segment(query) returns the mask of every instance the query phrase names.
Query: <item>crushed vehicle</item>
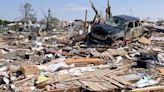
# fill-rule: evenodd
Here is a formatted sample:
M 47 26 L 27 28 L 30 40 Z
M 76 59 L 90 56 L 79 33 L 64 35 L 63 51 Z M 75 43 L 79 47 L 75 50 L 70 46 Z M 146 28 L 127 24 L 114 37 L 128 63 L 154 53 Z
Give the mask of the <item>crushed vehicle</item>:
M 103 44 L 103 45 L 105 44 L 112 45 L 116 43 L 119 44 L 124 44 L 125 46 L 126 42 L 132 41 L 130 40 L 137 38 L 141 36 L 145 33 L 149 32 L 149 30 L 142 26 L 140 22 L 139 18 L 133 17 L 134 16 L 122 15 L 117 15 L 119 16 L 114 16 L 109 18 L 106 22 L 107 23 L 101 24 L 97 24 L 93 25 L 93 26 L 90 33 L 87 36 L 86 40 L 88 44 L 91 43 L 99 44 Z

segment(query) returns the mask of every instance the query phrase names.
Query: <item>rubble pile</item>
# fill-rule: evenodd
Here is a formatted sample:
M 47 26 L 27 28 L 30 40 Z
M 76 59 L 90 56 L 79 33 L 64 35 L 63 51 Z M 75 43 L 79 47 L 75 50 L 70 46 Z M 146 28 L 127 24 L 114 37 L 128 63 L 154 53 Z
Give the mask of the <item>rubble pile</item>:
M 1 57 L 0 70 L 0 88 L 1 92 L 7 92 L 5 91 L 16 92 L 74 92 L 83 92 L 94 91 L 98 92 L 113 91 L 119 92 L 125 90 L 123 91 L 128 91 L 139 92 L 146 91 L 159 90 L 164 88 L 163 80 L 164 72 L 164 48 L 163 41 L 164 33 L 158 32 L 153 31 L 152 35 L 149 39 L 145 37 L 142 37 L 137 40 L 132 42 L 128 45 L 117 48 L 105 47 L 87 47 L 87 45 L 81 41 L 76 43 L 72 46 L 72 40 L 78 32 L 70 29 L 66 31 L 62 30 L 59 30 L 48 32 L 44 35 L 40 36 L 36 35 L 31 35 L 31 33 L 14 31 L 6 32 L 2 33 L 0 40 L 0 53 Z M 4 34 L 9 35 L 11 36 L 4 36 Z
M 102 19 L 102 14 L 97 11 L 91 0 L 90 0 L 91 6 L 95 13 L 94 21 L 87 21 L 87 9 L 85 16 L 85 21 L 79 20 L 75 20 L 74 23 L 62 22 L 56 18 L 51 16 L 51 9 L 48 9 L 48 15 L 45 14 L 45 20 L 38 22 L 31 12 L 27 12 L 22 20 L 0 26 L 0 92 L 163 92 L 164 88 L 164 32 L 163 21 L 159 21 L 156 25 L 144 22 L 142 23 L 140 19 L 132 16 L 122 15 L 113 16 L 110 9 L 109 0 L 106 9 L 106 19 Z M 25 5 L 29 6 L 29 10 L 33 10 L 30 4 L 26 3 Z

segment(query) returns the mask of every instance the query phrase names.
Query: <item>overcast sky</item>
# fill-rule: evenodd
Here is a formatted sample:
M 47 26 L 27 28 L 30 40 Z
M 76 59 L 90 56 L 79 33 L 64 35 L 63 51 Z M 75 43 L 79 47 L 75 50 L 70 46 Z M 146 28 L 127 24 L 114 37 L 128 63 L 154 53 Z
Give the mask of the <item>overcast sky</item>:
M 62 20 L 69 20 L 80 19 L 84 19 L 85 10 L 88 10 L 88 19 L 92 19 L 92 18 L 94 15 L 94 13 L 90 6 L 89 0 L 1 0 L 0 7 L 0 17 L 1 19 L 14 20 L 18 19 L 21 15 L 20 10 L 20 6 L 24 4 L 26 2 L 31 3 L 33 8 L 37 13 L 37 17 L 42 20 L 43 16 L 42 10 L 46 12 L 49 9 L 47 8 L 51 8 L 52 12 L 52 15 Z M 120 15 L 124 14 L 129 15 L 133 15 L 140 18 L 145 18 L 149 17 L 154 20 L 158 19 L 159 18 L 163 18 L 164 20 L 164 0 L 110 0 L 110 4 L 112 9 L 112 14 L 115 15 Z M 92 0 L 96 7 L 99 11 L 105 13 L 104 11 L 106 6 L 107 6 L 107 0 Z

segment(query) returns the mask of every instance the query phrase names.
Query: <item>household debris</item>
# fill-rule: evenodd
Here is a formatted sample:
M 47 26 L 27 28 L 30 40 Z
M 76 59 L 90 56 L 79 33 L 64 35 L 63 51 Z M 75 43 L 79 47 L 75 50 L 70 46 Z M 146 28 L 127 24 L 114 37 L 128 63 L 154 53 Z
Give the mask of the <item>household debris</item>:
M 155 91 L 164 90 L 164 32 L 161 32 L 162 28 L 153 27 L 148 27 L 143 26 L 139 19 L 132 16 L 123 15 L 119 16 L 112 16 L 109 1 L 108 2 L 106 12 L 108 16 L 105 21 L 102 17 L 98 12 L 91 0 L 92 7 L 96 14 L 94 20 L 91 22 L 87 21 L 87 11 L 85 17 L 85 21 L 81 20 L 76 20 L 72 23 L 65 21 L 60 21 L 56 19 L 51 16 L 51 11 L 52 10 L 48 9 L 48 15 L 49 16 L 45 15 L 47 24 L 45 21 L 37 23 L 33 21 L 27 17 L 21 21 L 14 23 L 9 23 L 6 27 L 8 29 L 1 27 L 7 31 L 0 32 L 0 91 L 3 92 L 112 92 L 136 92 Z M 118 24 L 121 22 L 122 24 Z
M 61 38 L 64 40 L 73 37 L 72 32 L 76 34 L 76 32 L 72 31 L 62 31 L 62 35 L 60 30 L 56 30 L 46 34 L 44 37 L 35 35 L 36 39 L 31 39 L 25 43 L 21 44 L 9 44 L 14 40 L 21 34 L 15 31 L 15 37 L 13 34 L 12 38 L 1 36 L 3 43 L 5 39 L 5 43 L 1 45 L 1 61 L 0 69 L 1 73 L 1 89 L 4 88 L 3 90 L 11 90 L 20 91 L 24 90 L 37 92 L 40 91 L 46 91 L 50 92 L 53 91 L 57 92 L 62 91 L 77 91 L 79 92 L 83 90 L 96 91 L 102 91 L 100 92 L 109 91 L 117 91 L 115 92 L 124 91 L 134 91 L 148 88 L 155 87 L 155 90 L 159 86 L 163 86 L 163 64 L 164 60 L 163 58 L 164 48 L 162 45 L 162 40 L 155 41 L 155 39 L 151 38 L 157 35 L 163 36 L 163 33 L 152 31 L 153 33 L 150 40 L 148 38 L 142 37 L 137 41 L 133 41 L 127 45 L 115 48 L 111 48 L 111 46 L 104 45 L 92 47 L 85 45 L 85 41 L 76 42 L 74 45 L 67 45 L 57 40 Z M 16 41 L 20 42 L 28 38 L 30 34 L 26 34 L 26 31 L 21 37 L 25 37 Z M 160 42 L 161 44 L 156 44 Z
M 149 45 L 150 43 L 151 45 L 151 40 L 146 39 L 148 38 L 142 37 L 138 40 L 138 41 L 143 44 Z

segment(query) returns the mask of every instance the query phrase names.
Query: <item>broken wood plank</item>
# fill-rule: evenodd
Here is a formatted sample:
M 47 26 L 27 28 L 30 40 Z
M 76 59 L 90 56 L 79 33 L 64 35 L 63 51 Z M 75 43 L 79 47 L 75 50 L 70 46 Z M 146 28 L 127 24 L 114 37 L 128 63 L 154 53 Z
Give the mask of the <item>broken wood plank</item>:
M 26 83 L 28 84 L 30 82 L 34 79 L 38 77 L 40 73 L 40 71 L 38 74 L 31 76 L 25 79 L 19 81 L 15 81 L 14 84 L 14 85 L 19 86 L 21 86 Z
M 157 91 L 162 90 L 160 91 L 164 90 L 164 86 L 152 86 L 154 87 L 149 87 L 143 88 L 133 89 L 132 92 L 143 92 L 148 91 L 146 92 L 151 91 Z
M 45 92 L 80 92 L 80 88 L 82 87 L 68 87 L 70 88 L 60 89 L 56 89 L 48 90 Z
M 107 76 L 125 85 L 131 85 L 129 82 L 125 81 L 125 79 L 117 76 L 115 75 L 111 76 Z
M 93 91 L 102 91 L 102 89 L 97 86 L 96 83 L 92 82 L 84 81 L 80 81 L 82 84 L 90 88 L 92 92 Z
M 81 85 L 83 84 L 78 81 L 73 81 L 73 84 L 79 86 L 83 86 Z
M 119 87 L 120 88 L 125 88 L 125 85 L 122 84 L 117 81 L 105 76 L 104 77 L 100 77 L 109 82 L 110 82 L 115 85 Z
M 112 83 L 108 81 L 103 79 L 104 78 L 97 78 L 99 79 L 105 82 L 103 82 L 105 87 L 106 86 L 111 90 L 119 88 L 118 87 L 112 84 L 110 84 Z M 106 84 L 108 85 L 105 85 Z
M 97 64 L 101 64 L 105 63 L 104 60 L 97 58 L 86 58 L 82 59 L 69 59 L 65 60 L 65 63 L 68 64 L 83 63 L 87 63 L 91 64 L 92 63 Z
M 103 80 L 99 79 L 95 77 L 88 80 L 89 82 L 90 80 L 95 83 L 97 83 L 94 85 L 96 85 L 104 91 L 110 90 L 110 89 L 114 89 L 115 88 L 111 88 L 109 89 L 107 86 L 107 84 L 105 84 L 105 80 Z M 109 85 L 108 84 L 108 86 L 109 86 Z M 112 86 L 112 85 L 111 84 L 111 86 Z

